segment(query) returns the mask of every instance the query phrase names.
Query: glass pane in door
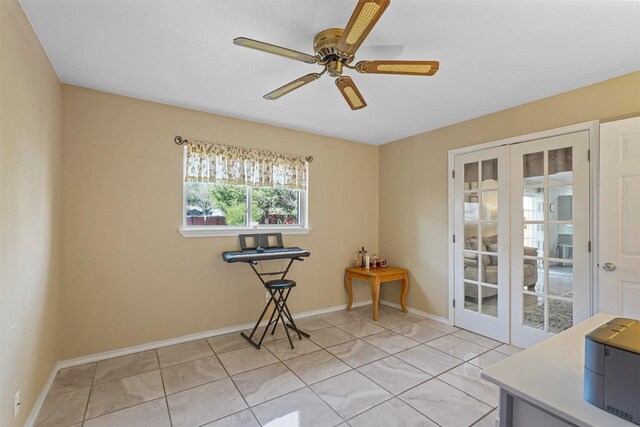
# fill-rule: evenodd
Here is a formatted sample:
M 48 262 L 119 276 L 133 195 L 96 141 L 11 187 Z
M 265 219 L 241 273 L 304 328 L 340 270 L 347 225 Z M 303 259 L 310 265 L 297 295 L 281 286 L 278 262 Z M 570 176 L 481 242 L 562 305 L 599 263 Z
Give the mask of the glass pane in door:
M 545 298 L 540 296 L 524 293 L 523 296 L 523 314 L 522 325 L 537 329 L 544 329 L 545 321 Z
M 553 186 L 549 188 L 549 219 L 553 221 L 571 221 L 573 216 L 573 186 L 569 185 L 563 185 L 561 186 Z
M 464 261 L 464 280 L 471 280 L 475 282 L 479 281 L 478 256 L 477 252 L 464 251 L 463 255 Z
M 483 285 L 480 286 L 482 295 L 482 304 L 480 308 L 481 313 L 493 317 L 498 317 L 498 301 L 499 295 L 497 286 L 489 286 Z
M 497 244 L 498 238 L 498 222 L 485 222 L 483 221 L 481 225 L 481 231 L 482 241 L 484 245 L 484 251 L 489 251 L 489 244 Z M 491 252 L 496 252 L 498 247 L 494 247 L 494 250 Z
M 573 259 L 573 232 L 571 224 L 549 224 L 549 245 L 550 257 L 569 260 Z M 563 263 L 558 260 L 559 265 Z
M 544 235 L 545 225 L 540 223 L 525 223 L 523 226 L 523 255 L 528 256 L 544 256 Z
M 478 192 L 469 192 L 464 194 L 464 207 L 463 205 L 464 219 L 466 221 L 472 221 L 480 219 L 480 210 L 479 197 L 480 197 Z
M 527 186 L 544 184 L 544 152 L 537 152 L 523 155 L 523 171 L 524 185 Z
M 479 234 L 478 227 L 478 223 L 468 223 L 464 222 L 464 250 L 478 250 L 477 243 L 477 237 Z
M 465 309 L 474 312 L 478 312 L 478 305 L 479 285 L 474 283 L 466 282 L 465 280 L 464 285 L 464 298 L 465 306 L 464 304 Z
M 548 151 L 548 176 L 549 184 L 570 183 L 573 181 L 572 164 L 572 147 L 566 147 Z
M 573 298 L 573 265 L 570 263 L 553 263 L 549 267 L 549 295 L 558 296 L 569 298 Z
M 525 221 L 540 221 L 544 220 L 544 215 L 545 207 L 544 196 L 545 192 L 543 187 L 536 187 L 532 188 L 525 188 L 524 190 L 522 204 L 523 202 L 523 217 Z
M 472 163 L 468 163 L 464 165 L 464 190 L 474 190 L 478 188 L 479 184 L 479 171 L 478 162 L 474 162 Z
M 533 258 L 525 258 L 523 261 L 523 279 L 522 288 L 532 292 L 540 293 L 543 296 L 545 291 L 546 277 L 544 267 L 544 261 Z
M 484 190 L 494 189 L 498 189 L 498 159 L 490 159 L 482 161 L 481 165 L 482 171 L 482 178 L 481 185 Z
M 554 333 L 559 333 L 573 326 L 573 302 L 551 298 L 548 298 L 548 331 Z
M 481 193 L 482 201 L 482 208 L 481 219 L 485 220 L 494 221 L 498 220 L 498 191 L 484 191 Z

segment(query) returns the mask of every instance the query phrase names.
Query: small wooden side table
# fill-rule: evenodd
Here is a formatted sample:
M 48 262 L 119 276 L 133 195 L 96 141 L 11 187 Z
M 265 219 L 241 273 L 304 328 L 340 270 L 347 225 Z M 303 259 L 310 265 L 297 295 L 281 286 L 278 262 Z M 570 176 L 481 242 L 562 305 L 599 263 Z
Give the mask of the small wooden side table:
M 399 267 L 391 267 L 371 269 L 367 269 L 356 267 L 348 267 L 345 272 L 345 287 L 347 291 L 349 299 L 347 309 L 350 310 L 353 302 L 352 279 L 357 279 L 370 282 L 371 286 L 371 291 L 373 303 L 373 321 L 378 320 L 378 310 L 380 290 L 380 284 L 391 281 L 402 280 L 401 301 L 400 301 L 403 312 L 407 312 L 405 300 L 409 287 L 409 276 L 407 270 Z

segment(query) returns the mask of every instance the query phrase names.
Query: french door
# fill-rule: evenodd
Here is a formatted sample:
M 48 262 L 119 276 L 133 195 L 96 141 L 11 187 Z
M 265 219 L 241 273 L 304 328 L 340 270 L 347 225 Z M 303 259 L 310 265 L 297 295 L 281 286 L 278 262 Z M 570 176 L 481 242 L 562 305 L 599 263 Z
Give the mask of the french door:
M 508 244 L 509 221 L 508 196 L 508 147 L 499 147 L 478 152 L 459 155 L 455 157 L 455 169 L 459 175 L 455 181 L 455 236 L 459 236 L 455 243 L 455 275 L 456 279 L 455 294 L 455 323 L 459 326 L 503 342 L 509 342 L 509 265 Z
M 588 160 L 589 138 L 587 130 L 510 146 L 511 188 L 511 276 L 513 285 L 511 289 L 512 327 L 511 342 L 519 347 L 528 347 L 566 329 L 587 318 L 590 314 L 589 211 L 589 165 Z
M 455 155 L 454 208 L 454 267 L 455 325 L 501 341 L 527 347 L 559 332 L 588 317 L 590 313 L 589 200 L 590 179 L 588 158 L 589 140 L 588 130 L 462 154 Z

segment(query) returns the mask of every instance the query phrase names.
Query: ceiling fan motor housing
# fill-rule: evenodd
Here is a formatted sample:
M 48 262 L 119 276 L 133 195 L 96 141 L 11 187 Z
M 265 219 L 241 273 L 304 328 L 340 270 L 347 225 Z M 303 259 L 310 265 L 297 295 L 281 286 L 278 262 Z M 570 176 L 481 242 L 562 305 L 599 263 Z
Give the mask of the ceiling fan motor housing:
M 353 61 L 354 57 L 353 55 L 346 57 L 337 50 L 337 45 L 344 31 L 342 28 L 330 28 L 320 32 L 314 37 L 313 46 L 314 51 L 321 62 L 327 64 L 327 70 L 329 74 L 334 77 L 340 76 L 342 73 L 342 68 L 343 64 L 348 64 Z

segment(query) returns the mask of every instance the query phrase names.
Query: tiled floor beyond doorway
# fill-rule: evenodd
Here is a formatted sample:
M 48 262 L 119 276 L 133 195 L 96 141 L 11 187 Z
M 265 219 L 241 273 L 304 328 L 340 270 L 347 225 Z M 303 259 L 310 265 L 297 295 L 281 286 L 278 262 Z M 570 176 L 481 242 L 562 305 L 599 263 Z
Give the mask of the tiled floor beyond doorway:
M 499 389 L 479 377 L 481 369 L 506 358 L 518 350 L 481 336 L 381 305 L 379 322 L 372 322 L 370 306 L 300 319 L 297 326 L 311 334 L 311 339 L 295 340 L 295 350 L 290 348 L 281 328 L 267 338 L 261 350 L 256 350 L 237 333 L 208 338 L 65 369 L 58 373 L 41 410 L 36 426 L 110 426 L 320 426 L 494 426 Z

